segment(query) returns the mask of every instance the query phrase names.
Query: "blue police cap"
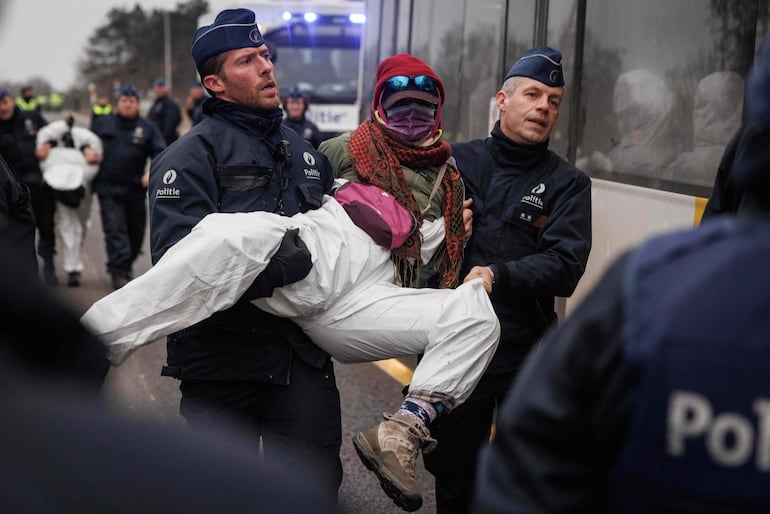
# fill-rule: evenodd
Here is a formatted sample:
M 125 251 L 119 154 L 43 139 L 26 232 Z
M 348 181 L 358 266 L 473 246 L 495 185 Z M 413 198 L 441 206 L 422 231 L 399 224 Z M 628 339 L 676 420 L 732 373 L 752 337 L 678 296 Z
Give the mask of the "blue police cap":
M 8 91 L 5 87 L 0 86 L 0 99 L 4 98 L 6 96 L 10 96 L 9 92 Z
M 564 81 L 561 62 L 562 60 L 561 52 L 546 46 L 531 49 L 523 53 L 519 59 L 515 62 L 507 74 L 505 80 L 511 77 L 520 76 L 531 78 L 551 87 L 559 87 L 564 86 Z
M 137 98 L 141 98 L 138 89 L 131 83 L 125 83 L 119 91 L 119 96 L 132 96 Z
M 235 49 L 253 47 L 259 47 L 264 44 L 264 40 L 258 28 L 255 13 L 248 9 L 239 8 L 224 10 L 218 14 L 213 24 L 198 28 L 195 33 L 191 49 L 196 68 L 200 70 L 203 63 L 210 58 L 221 53 Z

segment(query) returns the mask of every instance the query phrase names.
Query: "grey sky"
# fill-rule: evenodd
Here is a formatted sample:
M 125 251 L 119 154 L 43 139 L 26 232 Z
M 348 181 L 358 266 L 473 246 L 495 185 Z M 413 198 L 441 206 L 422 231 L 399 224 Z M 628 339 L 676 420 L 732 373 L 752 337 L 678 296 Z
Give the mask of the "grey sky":
M 72 1 L 50 0 L 0 0 L 0 86 L 10 81 L 22 82 L 37 76 L 45 78 L 57 89 L 64 90 L 75 85 L 77 60 L 83 56 L 83 47 L 96 27 L 107 22 L 107 12 L 114 7 L 131 7 L 139 3 L 143 9 L 164 8 L 174 8 L 178 2 L 174 0 L 84 0 Z

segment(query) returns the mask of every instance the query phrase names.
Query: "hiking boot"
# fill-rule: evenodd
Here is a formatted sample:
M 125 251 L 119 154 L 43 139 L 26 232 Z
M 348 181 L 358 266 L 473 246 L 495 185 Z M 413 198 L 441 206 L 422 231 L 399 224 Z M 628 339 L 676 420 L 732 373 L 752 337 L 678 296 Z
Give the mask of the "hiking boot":
M 421 490 L 415 478 L 415 466 L 418 453 L 424 448 L 426 452 L 435 447 L 435 440 L 431 439 L 429 429 L 409 416 L 397 414 L 383 414 L 385 420 L 369 430 L 357 434 L 353 439 L 353 444 L 363 464 L 376 474 L 385 493 L 400 507 L 406 511 L 415 511 L 422 506 Z
M 69 287 L 78 287 L 80 284 L 80 273 L 78 272 L 69 272 L 68 274 L 67 285 Z

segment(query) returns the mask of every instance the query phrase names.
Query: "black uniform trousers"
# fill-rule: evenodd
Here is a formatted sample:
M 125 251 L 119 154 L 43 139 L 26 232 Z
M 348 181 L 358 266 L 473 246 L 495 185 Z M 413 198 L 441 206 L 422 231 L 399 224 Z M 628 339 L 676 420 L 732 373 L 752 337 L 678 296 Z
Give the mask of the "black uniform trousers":
M 232 427 L 246 428 L 246 435 L 252 437 L 256 434 L 255 447 L 255 459 L 257 455 L 258 438 L 262 437 L 265 461 L 290 459 L 300 461 L 313 480 L 320 484 L 328 496 L 329 504 L 336 505 L 338 489 L 342 480 L 342 470 L 339 454 L 341 446 L 341 422 L 340 401 L 332 361 L 321 369 L 310 366 L 293 353 L 290 371 L 291 386 L 245 381 L 182 380 L 180 386 L 181 394 L 180 413 L 194 429 L 212 428 L 223 423 L 223 419 L 232 421 Z M 314 398 L 311 403 L 306 398 Z
M 423 455 L 425 467 L 435 478 L 437 514 L 457 514 L 469 512 L 475 483 L 477 461 L 480 448 L 489 442 L 496 409 L 501 404 L 515 377 L 515 373 L 485 374 L 466 402 L 454 409 L 449 414 L 439 418 L 430 426 L 431 434 L 439 443 L 432 452 Z
M 38 233 L 37 253 L 47 267 L 53 267 L 53 261 L 55 253 L 55 243 L 54 218 L 56 203 L 55 191 L 45 183 L 26 183 L 30 193 L 32 208 L 34 213 L 36 226 Z
M 100 192 L 98 196 L 103 230 L 107 255 L 107 271 L 112 275 L 132 279 L 132 265 L 141 250 L 147 223 L 147 205 L 146 192 L 142 187 L 118 192 Z

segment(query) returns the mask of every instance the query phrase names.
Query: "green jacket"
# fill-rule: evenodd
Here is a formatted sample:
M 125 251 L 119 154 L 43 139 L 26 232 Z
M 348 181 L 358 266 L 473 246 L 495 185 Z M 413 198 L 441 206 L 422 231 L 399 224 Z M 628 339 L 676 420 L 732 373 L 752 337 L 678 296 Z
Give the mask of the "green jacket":
M 349 132 L 324 141 L 319 145 L 319 150 L 325 154 L 330 162 L 336 178 L 343 178 L 351 181 L 360 182 L 353 167 L 349 150 L 350 134 Z M 401 167 L 406 181 L 412 189 L 416 202 L 421 209 L 425 209 L 434 186 L 434 182 L 440 167 L 433 167 L 417 170 L 413 170 L 402 165 Z M 437 188 L 429 209 L 423 215 L 424 219 L 432 221 L 442 216 L 445 193 L 444 186 Z

